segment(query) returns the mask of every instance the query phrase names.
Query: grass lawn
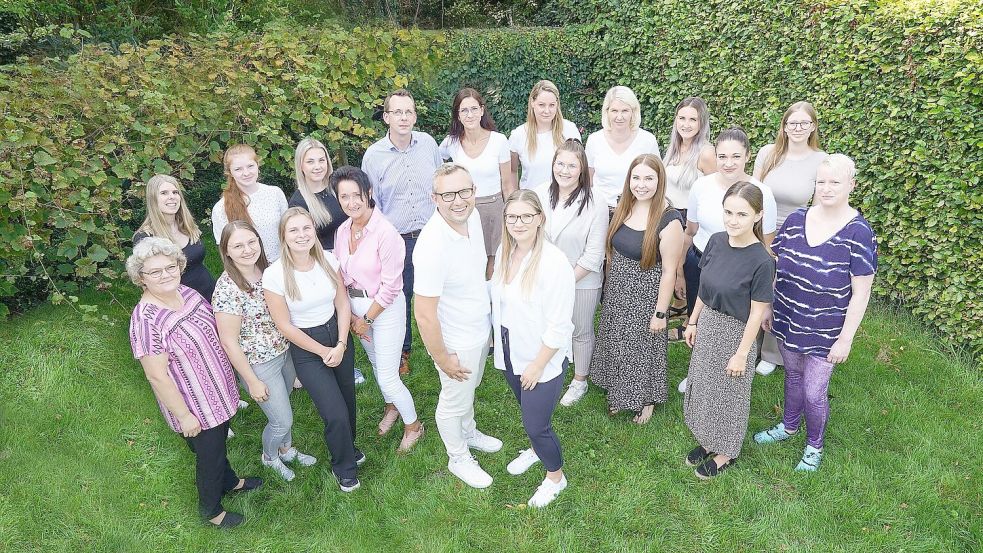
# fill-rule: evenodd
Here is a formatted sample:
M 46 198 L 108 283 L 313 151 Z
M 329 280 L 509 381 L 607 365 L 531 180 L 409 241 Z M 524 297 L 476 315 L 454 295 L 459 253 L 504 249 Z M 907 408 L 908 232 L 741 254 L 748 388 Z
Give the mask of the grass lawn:
M 802 437 L 764 448 L 748 438 L 739 465 L 713 482 L 699 482 L 681 460 L 693 444 L 682 420 L 681 395 L 673 392 L 646 427 L 635 426 L 626 416 L 607 417 L 603 395 L 595 388 L 575 407 L 558 409 L 554 421 L 563 444 L 570 487 L 545 511 L 523 507 L 543 476 L 540 464 L 519 478 L 506 474 L 505 465 L 526 443 L 517 406 L 500 373 L 489 366 L 475 402 L 479 427 L 506 442 L 502 452 L 477 456 L 496 481 L 488 490 L 471 490 L 447 472 L 445 452 L 432 420 L 440 381 L 418 341 L 407 381 L 429 433 L 410 456 L 395 455 L 400 431 L 380 440 L 374 432 L 384 404 L 373 379 L 358 389 L 358 443 L 369 459 L 360 472 L 363 488 L 351 494 L 340 493 L 332 477 L 318 417 L 305 393 L 295 393 L 295 443 L 321 460 L 290 483 L 279 481 L 259 461 L 263 414 L 254 404 L 232 419 L 236 436 L 229 444 L 229 456 L 237 472 L 265 477 L 268 485 L 249 496 L 226 500 L 225 507 L 246 514 L 247 525 L 228 533 L 204 527 L 197 518 L 192 453 L 164 423 L 138 363 L 132 359 L 126 333 L 130 307 L 137 297 L 135 291 L 121 297 L 124 307 L 95 296 L 110 321 L 89 324 L 68 307 L 43 306 L 1 325 L 0 344 L 0 551 L 673 551 L 980 551 L 983 546 L 983 477 L 979 460 L 982 449 L 983 378 L 981 372 L 938 351 L 936 343 L 913 322 L 874 306 L 861 329 L 850 362 L 836 369 L 831 386 L 832 409 L 822 470 L 809 475 L 792 472 L 804 446 Z M 750 431 L 771 425 L 780 417 L 783 375 L 755 378 Z M 670 386 L 685 375 L 689 350 L 674 344 L 670 352 Z

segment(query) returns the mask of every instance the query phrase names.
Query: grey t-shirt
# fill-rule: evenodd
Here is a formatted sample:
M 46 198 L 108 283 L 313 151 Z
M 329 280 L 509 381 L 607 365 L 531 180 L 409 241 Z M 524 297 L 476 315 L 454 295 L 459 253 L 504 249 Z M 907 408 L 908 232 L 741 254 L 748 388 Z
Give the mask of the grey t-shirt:
M 787 158 L 769 172 L 762 182 L 770 188 L 774 195 L 777 206 L 777 228 L 781 228 L 787 216 L 796 210 L 809 204 L 814 194 L 816 173 L 820 164 L 827 154 L 822 150 L 816 151 L 804 158 L 795 160 L 791 160 Z M 758 174 L 763 167 L 775 144 L 769 144 L 762 148 L 755 159 L 754 173 Z
M 705 305 L 746 323 L 749 317 L 751 301 L 769 303 L 773 302 L 774 290 L 773 286 L 776 266 L 775 261 L 760 242 L 741 248 L 731 247 L 726 231 L 711 236 L 700 260 L 701 275 L 698 295 Z
M 624 256 L 637 261 L 641 261 L 644 235 L 644 231 L 636 230 L 622 224 L 611 239 L 613 249 L 614 249 Z M 674 208 L 671 207 L 664 212 L 659 224 L 657 232 L 661 233 L 661 231 L 674 221 L 678 221 L 681 226 L 683 224 L 681 214 Z M 661 263 L 661 255 L 658 251 L 656 259 L 657 263 Z

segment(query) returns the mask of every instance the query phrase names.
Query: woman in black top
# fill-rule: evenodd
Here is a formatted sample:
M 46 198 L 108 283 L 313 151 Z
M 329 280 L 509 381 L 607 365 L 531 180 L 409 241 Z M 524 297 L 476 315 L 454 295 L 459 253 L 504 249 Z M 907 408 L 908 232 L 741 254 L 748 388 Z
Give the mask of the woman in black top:
M 327 181 L 333 169 L 327 150 L 321 142 L 309 137 L 302 140 L 298 145 L 295 152 L 295 169 L 297 189 L 288 201 L 290 207 L 302 207 L 310 213 L 315 222 L 317 236 L 324 250 L 333 251 L 336 230 L 347 218 Z
M 756 335 L 772 301 L 775 262 L 762 240 L 763 196 L 761 188 L 743 180 L 732 185 L 724 194 L 723 205 L 725 231 L 711 235 L 700 261 L 701 275 L 698 296 L 684 335 L 687 343 L 693 349 L 684 400 L 684 418 L 699 445 L 687 455 L 686 464 L 697 467 L 696 474 L 701 479 L 711 478 L 733 464 L 740 451 L 747 430 L 753 369 L 757 353 Z
M 146 185 L 146 218 L 132 238 L 134 246 L 149 235 L 167 239 L 182 249 L 187 259 L 187 265 L 181 276 L 180 283 L 195 290 L 210 304 L 216 281 L 204 264 L 205 249 L 201 239 L 201 233 L 185 202 L 183 188 L 175 178 L 168 175 L 158 174 L 149 179 Z
M 650 419 L 655 404 L 667 401 L 667 349 L 666 312 L 672 299 L 676 274 L 675 270 L 682 252 L 683 236 L 682 219 L 678 211 L 671 207 L 665 198 L 666 178 L 664 166 L 656 154 L 642 154 L 631 162 L 619 202 L 615 209 L 608 233 L 607 246 L 607 268 L 597 345 L 592 356 L 590 374 L 591 381 L 608 391 L 609 410 L 613 413 L 623 410 L 636 411 L 634 422 L 644 424 Z

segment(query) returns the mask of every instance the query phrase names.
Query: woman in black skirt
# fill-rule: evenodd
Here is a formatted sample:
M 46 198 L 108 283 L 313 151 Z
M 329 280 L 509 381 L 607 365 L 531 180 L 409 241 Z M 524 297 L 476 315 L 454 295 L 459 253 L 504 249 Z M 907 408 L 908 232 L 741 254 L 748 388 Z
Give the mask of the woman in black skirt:
M 756 335 L 772 301 L 775 262 L 762 240 L 763 198 L 760 187 L 744 180 L 734 184 L 726 191 L 723 201 L 725 231 L 711 235 L 700 261 L 701 275 L 698 297 L 684 335 L 687 343 L 693 349 L 687 380 L 684 403 L 685 422 L 699 444 L 687 455 L 686 464 L 697 467 L 695 473 L 701 479 L 711 478 L 733 465 L 740 452 L 747 428 L 754 363 L 757 355 Z
M 666 177 L 664 166 L 656 154 L 643 154 L 633 159 L 609 228 L 606 246 L 607 270 L 597 344 L 593 354 L 589 371 L 592 382 L 608 391 L 609 410 L 613 414 L 625 409 L 636 412 L 634 423 L 646 424 L 651 416 L 655 405 L 667 401 L 667 311 L 673 296 L 677 265 L 682 252 L 683 236 L 682 219 L 678 211 L 670 206 L 665 197 Z

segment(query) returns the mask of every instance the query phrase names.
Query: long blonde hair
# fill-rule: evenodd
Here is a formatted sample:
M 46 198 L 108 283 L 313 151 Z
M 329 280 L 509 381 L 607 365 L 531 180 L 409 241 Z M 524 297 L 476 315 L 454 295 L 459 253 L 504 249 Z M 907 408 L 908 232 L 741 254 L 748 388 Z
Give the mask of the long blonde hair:
M 278 230 L 279 238 L 281 245 L 281 260 L 284 278 L 286 297 L 295 301 L 303 298 L 294 276 L 296 265 L 291 252 L 286 242 L 286 226 L 289 219 L 295 216 L 301 215 L 307 217 L 313 224 L 314 220 L 308 211 L 301 207 L 297 206 L 287 209 L 281 217 Z M 336 286 L 336 293 L 345 293 L 343 282 L 338 274 L 328 262 L 319 241 L 314 239 L 309 254 L 314 258 L 316 264 L 321 267 Z
M 146 216 L 137 232 L 143 232 L 150 236 L 166 238 L 177 245 L 178 241 L 171 233 L 171 228 L 160 209 L 158 196 L 162 185 L 166 183 L 172 184 L 178 191 L 180 198 L 180 206 L 174 217 L 179 230 L 189 237 L 189 244 L 197 243 L 201 237 L 201 232 L 187 205 L 184 188 L 177 179 L 169 175 L 161 174 L 156 174 L 147 181 L 145 192 Z
M 552 139 L 554 148 L 559 146 L 564 141 L 563 132 L 563 117 L 558 88 L 554 83 L 548 80 L 540 80 L 533 86 L 529 95 L 527 104 L 526 133 L 526 145 L 530 157 L 534 157 L 537 147 L 537 134 L 538 126 L 533 106 L 535 99 L 544 92 L 553 94 L 557 101 L 557 108 L 551 126 Z
M 327 161 L 328 169 L 324 177 L 327 185 L 327 180 L 333 172 L 333 166 L 327 148 L 319 141 L 311 137 L 307 137 L 300 141 L 295 150 L 295 175 L 297 188 L 307 205 L 316 227 L 326 227 L 333 221 L 330 213 L 311 189 L 302 169 L 304 157 L 309 150 L 317 148 L 323 150 Z M 325 189 L 333 194 L 329 187 Z
M 793 113 L 800 111 L 807 113 L 812 121 L 813 127 L 808 139 L 808 146 L 815 151 L 820 151 L 819 138 L 819 124 L 816 110 L 812 104 L 806 101 L 801 101 L 793 104 L 787 109 L 783 116 L 775 139 L 774 146 L 765 161 L 759 181 L 763 182 L 769 173 L 784 161 L 788 148 L 788 138 L 785 129 L 788 120 Z
M 709 116 L 707 105 L 701 97 L 693 96 L 684 99 L 676 106 L 669 143 L 664 158 L 664 165 L 679 165 L 683 167 L 678 180 L 679 188 L 684 191 L 689 191 L 698 177 L 700 156 L 705 148 L 710 145 L 709 137 L 710 133 Z M 683 144 L 683 139 L 676 127 L 676 119 L 680 110 L 686 107 L 691 107 L 697 112 L 699 121 L 699 129 L 688 149 L 684 160 L 681 151 Z
M 606 244 L 606 255 L 610 263 L 613 252 L 612 239 L 623 223 L 629 216 L 637 200 L 630 189 L 632 171 L 639 165 L 643 164 L 651 168 L 656 172 L 658 180 L 658 188 L 651 201 L 642 243 L 642 256 L 639 264 L 643 270 L 648 270 L 655 266 L 658 259 L 659 249 L 659 224 L 665 211 L 666 174 L 664 166 L 659 157 L 653 154 L 642 154 L 635 158 L 632 162 L 627 173 L 621 197 L 615 209 L 610 224 Z
M 527 267 L 522 277 L 521 287 L 524 297 L 529 298 L 533 292 L 539 268 L 545 236 L 545 217 L 542 205 L 537 194 L 531 189 L 521 189 L 514 192 L 506 199 L 502 217 L 502 251 L 498 261 L 497 280 L 503 283 L 512 263 L 511 255 L 516 247 L 515 240 L 508 231 L 508 226 L 505 222 L 505 213 L 509 205 L 516 202 L 524 203 L 530 206 L 535 210 L 537 215 L 543 215 L 543 220 L 537 229 L 533 246 L 529 254 L 529 259 Z

